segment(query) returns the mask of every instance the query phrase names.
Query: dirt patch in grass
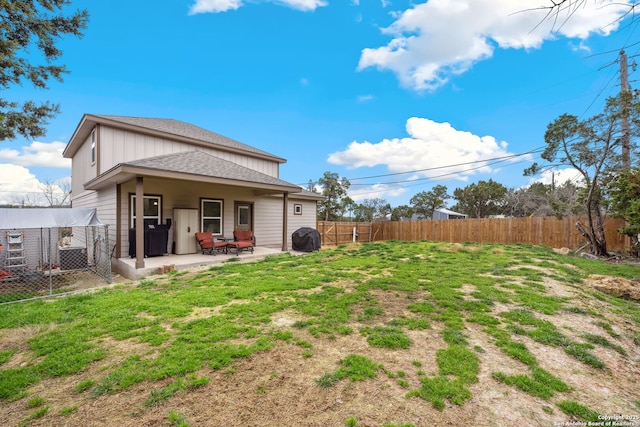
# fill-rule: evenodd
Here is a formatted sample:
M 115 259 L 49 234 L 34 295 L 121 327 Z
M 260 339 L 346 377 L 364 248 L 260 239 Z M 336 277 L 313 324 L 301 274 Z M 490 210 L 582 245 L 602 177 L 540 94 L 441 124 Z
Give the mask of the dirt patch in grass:
M 210 377 L 210 384 L 187 393 L 180 393 L 165 403 L 144 411 L 144 402 L 152 389 L 158 389 L 168 383 L 163 381 L 135 386 L 123 393 L 90 399 L 80 395 L 73 403 L 80 408 L 70 415 L 54 417 L 60 424 L 94 426 L 147 426 L 166 425 L 166 419 L 170 411 L 179 412 L 193 426 L 285 426 L 293 425 L 316 426 L 342 426 L 349 417 L 357 418 L 359 426 L 380 426 L 392 423 L 400 425 L 409 423 L 417 426 L 432 425 L 495 425 L 483 422 L 485 409 L 474 403 L 453 410 L 439 411 L 419 399 L 405 399 L 406 390 L 380 371 L 377 378 L 362 382 L 342 381 L 333 388 L 321 388 L 314 381 L 327 371 L 335 370 L 344 352 L 363 354 L 375 361 L 376 354 L 369 354 L 367 346 L 355 345 L 351 339 L 339 339 L 333 344 L 314 349 L 313 358 L 302 358 L 299 348 L 285 344 L 267 352 L 237 362 L 232 369 L 215 372 L 204 370 L 197 375 Z M 59 412 L 64 405 L 46 391 L 45 384 L 32 391 L 44 398 L 53 413 Z M 47 384 L 66 394 L 74 394 L 73 384 Z M 33 421 L 30 425 L 52 425 L 51 420 Z M 403 366 L 402 361 L 397 361 L 397 366 Z
M 594 289 L 614 296 L 633 300 L 640 301 L 640 279 L 630 280 L 618 277 L 611 277 L 599 275 L 592 275 L 587 279 L 586 284 Z
M 29 350 L 28 341 L 42 331 L 42 327 L 28 326 L 17 328 L 3 331 L 0 337 L 1 349 L 10 350 L 15 352 L 2 367 L 6 369 L 10 369 L 28 365 L 36 356 Z
M 356 334 L 331 340 L 317 339 L 301 330 L 290 329 L 290 322 L 281 321 L 284 317 L 275 321 L 278 327 L 296 332 L 297 336 L 313 344 L 312 357 L 305 357 L 300 346 L 283 343 L 273 349 L 238 361 L 228 368 L 217 371 L 202 369 L 196 376 L 210 378 L 209 384 L 191 391 L 179 393 L 167 402 L 149 409 L 143 406 L 151 390 L 156 390 L 168 384 L 169 380 L 136 385 L 121 393 L 93 398 L 87 393 L 78 393 L 74 389 L 82 378 L 92 378 L 91 371 L 79 376 L 46 381 L 31 389 L 29 394 L 42 396 L 55 414 L 71 404 L 78 406 L 78 410 L 66 416 L 58 415 L 47 420 L 34 420 L 29 425 L 142 426 L 168 425 L 166 420 L 171 410 L 183 415 L 190 425 L 261 426 L 303 425 L 312 427 L 342 426 L 350 416 L 358 420 L 357 426 L 375 426 L 411 424 L 415 426 L 502 426 L 506 425 L 547 426 L 565 418 L 555 406 L 554 402 L 532 397 L 526 393 L 493 380 L 492 373 L 498 371 L 511 375 L 527 373 L 527 366 L 508 357 L 487 340 L 487 336 L 477 324 L 465 330 L 470 346 L 475 349 L 480 359 L 479 382 L 469 388 L 474 398 L 462 406 L 448 405 L 442 412 L 419 398 L 405 398 L 408 390 L 419 387 L 419 377 L 434 377 L 438 373 L 434 362 L 437 350 L 446 347 L 437 327 L 424 331 L 407 331 L 414 343 L 409 350 L 391 352 L 371 347 Z M 636 365 L 632 366 L 613 354 L 611 360 L 607 359 L 611 372 L 598 372 L 578 364 L 561 350 L 554 350 L 524 338 L 527 345 L 546 369 L 563 378 L 569 378 L 573 391 L 565 395 L 608 414 L 619 413 L 621 406 L 633 410 L 627 403 L 637 398 L 638 387 L 635 380 L 640 374 Z M 381 370 L 376 379 L 359 382 L 343 380 L 331 388 L 321 388 L 315 380 L 328 372 L 335 371 L 344 354 L 361 354 L 374 361 L 384 361 L 384 369 L 393 374 L 402 371 L 409 385 L 404 387 Z M 13 402 L 15 413 L 25 413 L 24 402 Z M 621 382 L 616 372 L 616 383 L 611 382 L 612 371 L 624 373 L 627 379 Z M 72 400 L 60 399 L 56 396 L 73 396 Z

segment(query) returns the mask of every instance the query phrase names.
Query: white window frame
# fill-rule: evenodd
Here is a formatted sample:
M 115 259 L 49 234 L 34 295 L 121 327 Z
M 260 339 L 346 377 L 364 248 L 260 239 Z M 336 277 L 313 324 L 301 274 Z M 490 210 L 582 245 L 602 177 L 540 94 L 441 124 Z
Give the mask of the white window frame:
M 237 226 L 242 227 L 250 227 L 251 215 L 251 208 L 248 204 L 244 204 L 242 205 L 238 205 L 237 208 Z M 241 223 L 241 217 L 242 219 L 241 211 L 242 209 L 246 210 L 246 216 L 247 222 L 245 223 Z
M 219 220 L 220 224 L 220 233 L 212 233 L 216 236 L 222 236 L 224 231 L 223 222 L 224 211 L 223 208 L 224 207 L 222 199 L 201 199 L 200 204 L 200 230 L 205 231 L 204 224 L 205 220 Z M 204 207 L 205 203 L 217 203 L 221 206 L 219 208 L 220 216 L 213 217 L 209 217 L 204 215 L 205 211 Z
M 96 161 L 96 140 L 95 136 L 96 130 L 94 129 L 91 134 L 91 165 L 95 165 Z
M 155 195 L 146 195 L 142 197 L 149 200 L 156 199 L 158 206 L 158 211 L 157 215 L 143 215 L 143 220 L 156 219 L 156 224 L 160 224 L 162 217 L 162 197 Z M 134 211 L 135 213 L 135 209 L 136 197 L 133 193 L 130 198 L 131 207 L 130 214 L 131 228 L 135 228 L 135 221 L 136 217 Z

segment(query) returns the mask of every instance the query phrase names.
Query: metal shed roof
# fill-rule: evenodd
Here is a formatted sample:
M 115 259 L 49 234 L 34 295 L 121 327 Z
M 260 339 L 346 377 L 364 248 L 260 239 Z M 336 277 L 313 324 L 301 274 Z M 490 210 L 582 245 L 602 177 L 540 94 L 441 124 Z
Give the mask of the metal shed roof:
M 98 218 L 96 208 L 0 208 L 0 229 L 6 230 L 19 229 L 43 228 L 60 227 L 87 226 L 105 226 Z

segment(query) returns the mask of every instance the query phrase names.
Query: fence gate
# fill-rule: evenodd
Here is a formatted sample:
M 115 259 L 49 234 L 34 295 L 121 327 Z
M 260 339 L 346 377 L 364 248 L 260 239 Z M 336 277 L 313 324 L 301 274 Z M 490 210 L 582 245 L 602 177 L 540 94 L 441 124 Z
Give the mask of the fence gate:
M 320 233 L 323 246 L 345 244 L 353 242 L 370 242 L 375 240 L 380 228 L 379 223 L 343 222 L 337 222 L 317 221 L 317 228 Z
M 0 230 L 0 304 L 28 299 L 51 296 L 68 292 L 96 287 L 111 283 L 111 267 L 107 226 L 97 226 L 8 229 Z

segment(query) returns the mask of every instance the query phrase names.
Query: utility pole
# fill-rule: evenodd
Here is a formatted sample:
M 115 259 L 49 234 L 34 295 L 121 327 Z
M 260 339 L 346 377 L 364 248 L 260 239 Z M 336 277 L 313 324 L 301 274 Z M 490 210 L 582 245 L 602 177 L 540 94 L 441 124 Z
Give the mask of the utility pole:
M 627 57 L 625 51 L 621 49 L 620 54 L 620 67 L 621 89 L 621 98 L 623 110 L 621 127 L 622 135 L 621 140 L 622 144 L 621 155 L 621 162 L 623 169 L 630 170 L 630 136 L 629 113 L 629 102 L 630 92 L 628 78 L 628 70 Z

